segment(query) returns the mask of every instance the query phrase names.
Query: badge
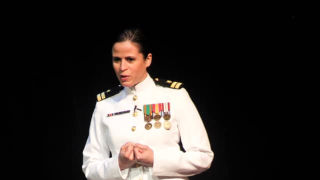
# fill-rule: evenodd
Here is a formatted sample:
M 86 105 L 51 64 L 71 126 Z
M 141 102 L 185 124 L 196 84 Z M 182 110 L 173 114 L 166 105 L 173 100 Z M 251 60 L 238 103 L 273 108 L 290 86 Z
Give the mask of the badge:
M 112 113 L 107 114 L 107 117 L 116 116 L 114 115 L 119 115 L 123 114 L 128 113 L 131 111 L 129 110 L 125 110 L 127 111 L 123 111 Z

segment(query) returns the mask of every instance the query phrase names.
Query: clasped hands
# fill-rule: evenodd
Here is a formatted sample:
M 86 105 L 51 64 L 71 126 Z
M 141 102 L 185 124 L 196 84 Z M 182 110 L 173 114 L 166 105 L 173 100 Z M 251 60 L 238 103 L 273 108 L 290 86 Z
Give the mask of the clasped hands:
M 137 143 L 128 142 L 122 146 L 120 150 L 119 157 L 119 166 L 121 170 L 123 170 L 131 167 L 136 164 L 139 164 L 144 166 L 151 167 L 153 166 L 153 162 L 154 158 L 153 150 L 149 147 L 148 146 Z

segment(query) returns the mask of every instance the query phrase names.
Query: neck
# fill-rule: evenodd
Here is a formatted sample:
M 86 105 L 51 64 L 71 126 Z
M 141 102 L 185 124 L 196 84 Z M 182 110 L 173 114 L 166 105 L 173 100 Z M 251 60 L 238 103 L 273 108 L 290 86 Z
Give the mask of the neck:
M 148 75 L 148 73 L 146 72 L 141 79 L 143 80 L 141 80 L 137 83 L 131 87 L 129 88 L 135 88 L 135 87 L 146 79 Z

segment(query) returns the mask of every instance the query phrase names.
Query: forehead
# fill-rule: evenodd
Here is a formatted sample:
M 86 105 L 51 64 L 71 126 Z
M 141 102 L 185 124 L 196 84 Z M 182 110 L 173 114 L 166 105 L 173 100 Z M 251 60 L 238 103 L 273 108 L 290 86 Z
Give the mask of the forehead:
M 125 41 L 123 42 L 117 42 L 113 45 L 112 52 L 113 54 L 126 53 L 138 53 L 140 52 L 139 45 L 136 43 L 129 41 Z

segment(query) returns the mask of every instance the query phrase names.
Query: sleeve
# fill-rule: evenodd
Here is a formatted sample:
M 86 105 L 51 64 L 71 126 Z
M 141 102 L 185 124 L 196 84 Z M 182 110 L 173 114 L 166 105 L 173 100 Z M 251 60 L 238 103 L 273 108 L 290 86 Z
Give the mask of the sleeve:
M 211 149 L 209 139 L 205 128 L 201 118 L 194 104 L 186 90 L 183 88 L 179 90 L 179 95 L 176 96 L 177 100 L 178 109 L 176 109 L 176 116 L 181 137 L 182 145 L 186 152 L 172 148 L 154 150 L 154 156 L 153 175 L 158 176 L 183 177 L 196 175 L 210 168 L 214 155 L 213 151 Z
M 102 121 L 102 116 L 97 109 L 97 105 L 94 111 L 92 117 L 89 130 L 89 135 L 83 151 L 83 162 L 82 169 L 87 179 L 92 180 L 119 180 L 127 178 L 129 169 L 126 169 L 121 171 L 119 167 L 118 160 L 118 156 L 116 155 L 110 158 L 109 156 L 110 150 L 107 144 L 107 140 L 105 134 L 107 129 L 103 128 Z

